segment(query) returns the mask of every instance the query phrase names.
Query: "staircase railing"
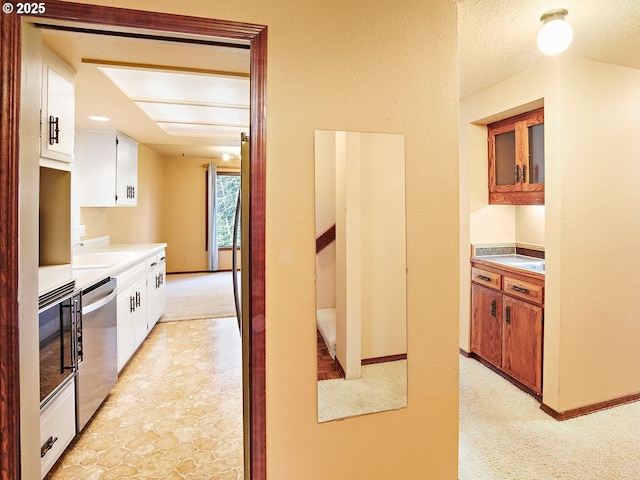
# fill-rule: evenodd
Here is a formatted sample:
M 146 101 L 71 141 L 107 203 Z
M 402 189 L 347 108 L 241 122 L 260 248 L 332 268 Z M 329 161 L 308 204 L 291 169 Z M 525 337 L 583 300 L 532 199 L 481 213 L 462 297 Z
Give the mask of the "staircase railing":
M 332 226 L 318 237 L 316 239 L 316 253 L 318 253 L 335 240 L 336 230 L 335 224 Z

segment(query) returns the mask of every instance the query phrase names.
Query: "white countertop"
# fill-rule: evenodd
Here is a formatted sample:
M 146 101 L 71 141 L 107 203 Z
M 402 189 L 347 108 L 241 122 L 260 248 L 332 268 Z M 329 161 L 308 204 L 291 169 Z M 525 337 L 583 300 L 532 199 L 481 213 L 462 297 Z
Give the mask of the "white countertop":
M 507 254 L 503 255 L 488 255 L 476 256 L 471 259 L 476 260 L 490 262 L 506 266 L 517 268 L 544 275 L 545 271 L 545 259 L 516 254 Z
M 92 285 L 107 277 L 111 276 L 133 265 L 142 261 L 146 258 L 161 252 L 166 248 L 167 243 L 111 244 L 106 236 L 92 241 L 84 242 L 74 247 L 73 254 L 72 275 L 76 282 L 76 288 L 83 289 Z

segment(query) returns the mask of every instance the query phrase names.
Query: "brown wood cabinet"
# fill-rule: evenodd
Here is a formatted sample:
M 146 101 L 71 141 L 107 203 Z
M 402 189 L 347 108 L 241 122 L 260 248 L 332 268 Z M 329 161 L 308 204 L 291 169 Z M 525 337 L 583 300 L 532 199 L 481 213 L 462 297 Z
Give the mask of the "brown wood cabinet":
M 544 183 L 545 179 L 544 160 L 544 109 L 541 108 L 499 121 L 488 125 L 489 193 L 489 204 L 508 204 L 521 205 L 544 204 Z
M 542 395 L 542 360 L 544 281 L 539 275 L 528 276 L 513 269 L 506 270 L 496 267 L 485 265 L 479 267 L 474 265 L 472 269 L 471 342 L 472 353 L 489 363 L 508 376 L 518 384 L 536 395 Z

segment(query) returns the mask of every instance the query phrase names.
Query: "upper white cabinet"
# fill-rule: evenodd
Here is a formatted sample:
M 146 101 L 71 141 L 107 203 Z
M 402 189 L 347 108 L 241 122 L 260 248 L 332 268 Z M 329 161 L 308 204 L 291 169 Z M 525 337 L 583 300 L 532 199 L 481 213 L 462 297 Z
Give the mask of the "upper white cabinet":
M 43 46 L 42 67 L 41 111 L 40 132 L 40 149 L 41 165 L 57 168 L 70 169 L 70 165 L 59 164 L 58 162 L 69 164 L 73 161 L 74 145 L 74 127 L 75 119 L 74 115 L 75 93 L 74 80 L 75 72 L 47 48 Z
M 86 207 L 132 206 L 137 205 L 137 193 L 138 143 L 120 132 L 99 130 L 78 130 L 76 132 L 76 165 L 79 206 Z

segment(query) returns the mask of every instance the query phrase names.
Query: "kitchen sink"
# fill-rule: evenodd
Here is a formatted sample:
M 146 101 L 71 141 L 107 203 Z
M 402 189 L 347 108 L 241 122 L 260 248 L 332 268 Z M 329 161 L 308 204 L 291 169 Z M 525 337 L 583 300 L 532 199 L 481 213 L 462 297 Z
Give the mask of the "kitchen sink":
M 105 251 L 103 252 L 92 252 L 78 255 L 73 258 L 73 268 L 76 269 L 104 268 L 108 268 L 121 262 L 125 261 L 135 255 L 135 252 L 127 251 Z
M 522 263 L 514 264 L 516 267 L 534 271 L 545 272 L 545 262 L 543 261 L 534 261 L 532 262 L 526 262 Z

